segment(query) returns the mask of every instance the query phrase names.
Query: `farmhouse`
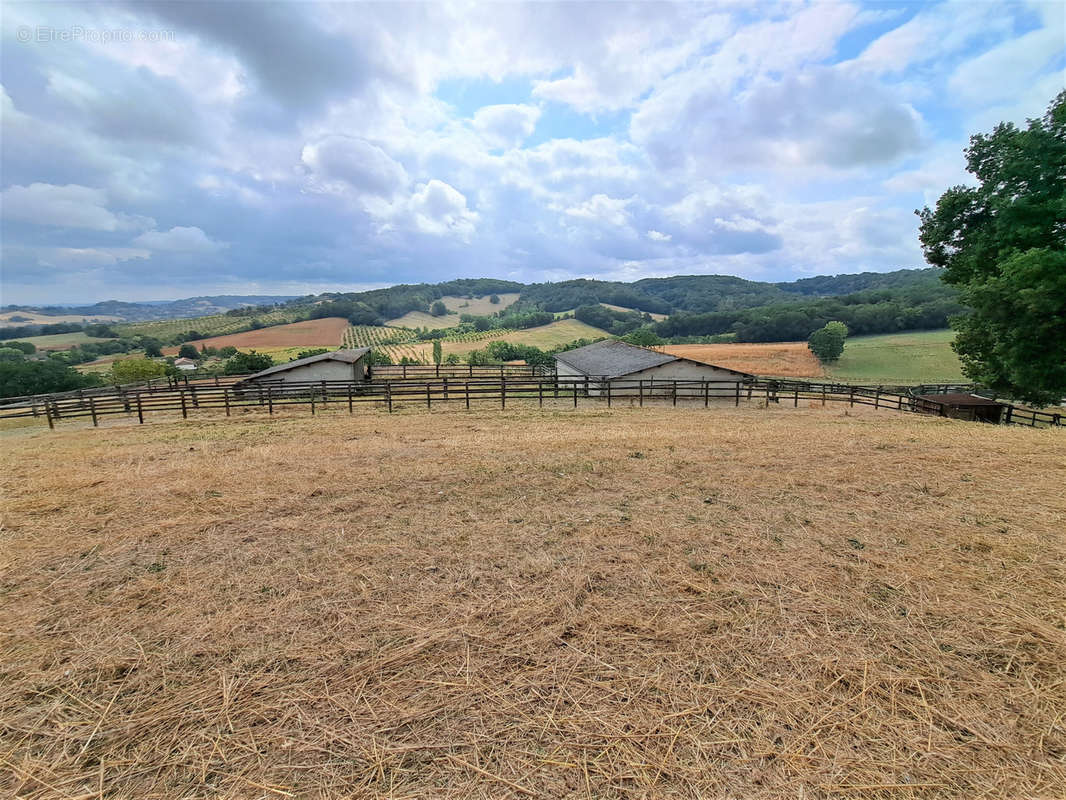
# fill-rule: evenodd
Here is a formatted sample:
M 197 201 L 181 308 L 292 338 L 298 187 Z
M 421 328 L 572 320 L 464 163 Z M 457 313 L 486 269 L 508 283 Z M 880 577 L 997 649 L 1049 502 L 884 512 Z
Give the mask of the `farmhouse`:
M 609 389 L 613 396 L 671 394 L 676 390 L 678 396 L 702 396 L 704 392 L 703 382 L 710 382 L 708 393 L 713 396 L 726 396 L 735 393 L 737 383 L 754 378 L 751 374 L 627 344 L 617 340 L 607 340 L 560 353 L 556 357 L 557 374 L 562 379 L 589 379 L 589 396 L 601 396 Z
M 272 367 L 247 377 L 239 384 L 309 382 L 316 381 L 366 381 L 368 370 L 366 356 L 371 351 L 369 347 L 354 349 L 343 349 L 295 360 L 288 363 Z
M 198 366 L 194 360 L 187 358 L 179 358 L 174 361 L 173 366 L 180 370 L 187 371 L 195 370 Z

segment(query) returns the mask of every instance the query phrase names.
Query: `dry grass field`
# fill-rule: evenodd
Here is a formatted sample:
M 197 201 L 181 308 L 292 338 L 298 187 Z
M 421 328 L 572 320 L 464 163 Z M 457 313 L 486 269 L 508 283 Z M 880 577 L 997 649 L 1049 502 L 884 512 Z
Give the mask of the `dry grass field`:
M 809 350 L 806 342 L 786 342 L 782 343 L 736 343 L 668 345 L 656 349 L 675 355 L 760 375 L 779 377 L 824 377 L 825 373 L 819 361 Z
M 254 349 L 261 350 L 279 350 L 292 348 L 339 347 L 349 323 L 346 319 L 338 317 L 330 317 L 287 324 L 271 326 L 256 330 L 207 338 L 190 342 L 200 350 L 204 345 L 218 348 L 232 345 L 242 350 Z M 162 351 L 169 356 L 178 353 L 179 347 L 167 347 Z
M 249 415 L 58 429 L 25 428 L 1 432 L 4 517 L 0 553 L 0 795 L 21 798 L 782 798 L 1058 798 L 1066 785 L 1066 452 L 1063 434 L 846 408 L 528 409 L 499 410 Z

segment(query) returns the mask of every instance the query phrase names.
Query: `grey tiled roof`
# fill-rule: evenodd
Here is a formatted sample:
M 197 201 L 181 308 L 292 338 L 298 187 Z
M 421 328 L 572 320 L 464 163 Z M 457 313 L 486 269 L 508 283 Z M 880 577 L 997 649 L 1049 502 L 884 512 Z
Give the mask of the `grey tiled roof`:
M 275 366 L 249 376 L 243 380 L 255 379 L 321 361 L 332 360 L 353 364 L 360 360 L 372 348 L 365 347 L 354 349 L 342 349 L 300 359 Z
M 606 340 L 583 347 L 557 354 L 556 359 L 586 375 L 613 378 L 629 374 L 678 360 L 678 357 L 627 344 L 617 340 Z

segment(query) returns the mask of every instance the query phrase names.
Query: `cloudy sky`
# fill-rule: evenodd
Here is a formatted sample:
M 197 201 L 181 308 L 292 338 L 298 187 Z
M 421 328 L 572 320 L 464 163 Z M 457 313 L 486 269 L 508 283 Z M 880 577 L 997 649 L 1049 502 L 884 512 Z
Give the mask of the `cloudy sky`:
M 150 2 L 4 5 L 2 24 L 2 303 L 29 303 L 171 298 L 212 293 L 299 293 L 493 275 L 527 281 L 720 273 L 777 281 L 818 274 L 921 266 L 913 211 L 965 177 L 962 150 L 970 133 L 1041 114 L 1064 83 L 1066 23 L 1061 2 L 961 3 L 486 4 L 362 4 Z

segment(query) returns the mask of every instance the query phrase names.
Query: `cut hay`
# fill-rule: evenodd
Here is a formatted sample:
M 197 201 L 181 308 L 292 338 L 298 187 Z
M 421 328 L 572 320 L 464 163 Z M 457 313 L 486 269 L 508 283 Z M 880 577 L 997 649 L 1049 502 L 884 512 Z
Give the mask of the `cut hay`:
M 818 360 L 808 348 L 806 342 L 782 342 L 778 343 L 736 343 L 664 345 L 656 349 L 681 357 L 760 375 L 778 377 L 825 377 L 825 371 Z
M 858 409 L 630 409 L 546 411 L 498 410 L 235 417 L 3 433 L 5 518 L 0 553 L 0 794 L 25 798 L 531 797 L 616 798 L 1052 798 L 1066 785 L 1065 441 L 1061 432 L 1003 428 Z

